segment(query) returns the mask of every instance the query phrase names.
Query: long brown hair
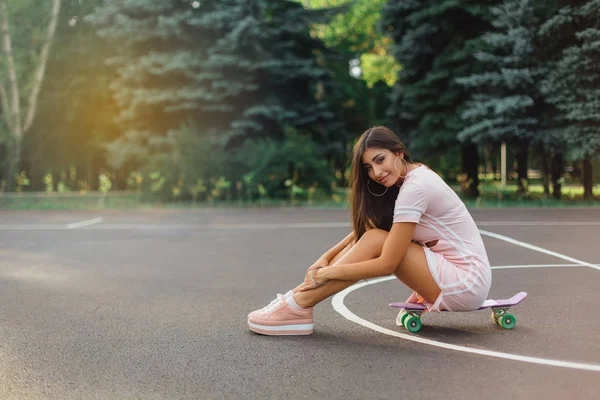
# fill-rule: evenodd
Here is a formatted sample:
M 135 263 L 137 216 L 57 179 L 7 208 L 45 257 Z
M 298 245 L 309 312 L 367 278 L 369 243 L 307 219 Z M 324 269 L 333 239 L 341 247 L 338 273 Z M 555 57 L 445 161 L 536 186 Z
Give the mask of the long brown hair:
M 360 239 L 367 229 L 376 228 L 390 231 L 393 221 L 394 204 L 400 189 L 395 185 L 389 188 L 383 196 L 373 196 L 367 188 L 368 174 L 363 166 L 362 158 L 365 151 L 371 148 L 379 148 L 386 149 L 394 153 L 404 152 L 404 159 L 409 163 L 413 162 L 406 147 L 390 129 L 382 126 L 376 126 L 366 131 L 360 136 L 353 149 L 350 198 L 353 225 L 356 240 Z M 383 193 L 386 187 L 374 181 L 370 181 L 369 187 L 373 193 Z

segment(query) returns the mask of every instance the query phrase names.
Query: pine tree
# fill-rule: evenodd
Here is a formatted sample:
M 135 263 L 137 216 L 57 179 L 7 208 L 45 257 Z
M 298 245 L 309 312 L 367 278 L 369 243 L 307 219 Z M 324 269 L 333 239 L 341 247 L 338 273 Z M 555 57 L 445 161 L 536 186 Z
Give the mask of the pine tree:
M 526 194 L 529 147 L 532 142 L 539 148 L 544 148 L 546 141 L 554 143 L 552 132 L 552 118 L 543 118 L 544 110 L 548 109 L 539 88 L 543 76 L 541 67 L 543 62 L 536 40 L 536 35 L 540 22 L 534 11 L 533 0 L 505 0 L 501 5 L 491 8 L 495 30 L 482 36 L 486 50 L 477 54 L 477 59 L 486 64 L 486 72 L 459 79 L 458 82 L 474 91 L 468 107 L 462 116 L 471 124 L 462 130 L 459 137 L 464 140 L 472 140 L 478 143 L 490 143 L 508 142 L 517 150 L 518 194 Z
M 457 135 L 467 124 L 460 117 L 470 92 L 456 83 L 457 78 L 470 75 L 481 70 L 481 64 L 471 58 L 477 47 L 474 40 L 491 27 L 485 4 L 494 2 L 448 0 L 440 1 L 409 0 L 405 1 L 389 1 L 382 11 L 383 27 L 393 38 L 396 44 L 393 48 L 395 57 L 402 66 L 388 114 L 396 121 L 396 129 L 409 141 L 417 156 L 445 154 L 449 148 L 461 146 L 461 169 L 468 176 L 464 194 L 470 197 L 478 197 L 478 146 L 470 141 L 458 142 Z
M 115 68 L 118 73 L 110 85 L 119 110 L 117 121 L 124 131 L 123 135 L 108 146 L 111 164 L 118 169 L 128 162 L 139 165 L 147 161 L 149 154 L 165 150 L 167 133 L 180 127 L 181 122 L 189 118 L 197 120 L 209 120 L 210 116 L 201 112 L 201 107 L 210 95 L 206 82 L 198 82 L 198 78 L 203 76 L 201 66 L 208 55 L 207 50 L 219 34 L 212 29 L 202 29 L 192 25 L 188 22 L 206 8 L 211 6 L 211 2 L 202 2 L 202 7 L 193 7 L 201 3 L 179 0 L 121 0 L 105 2 L 85 18 L 97 28 L 98 35 L 106 40 L 114 48 L 114 54 L 106 62 Z
M 211 77 L 211 97 L 204 110 L 223 113 L 222 117 L 232 122 L 220 132 L 220 142 L 234 146 L 249 138 L 264 137 L 283 138 L 285 128 L 293 128 L 322 142 L 326 142 L 333 115 L 324 100 L 318 97 L 318 87 L 331 87 L 331 79 L 329 71 L 321 65 L 315 53 L 327 51 L 319 39 L 311 37 L 309 28 L 311 23 L 324 22 L 339 10 L 307 10 L 297 1 L 237 0 L 226 0 L 218 3 L 218 7 L 191 22 L 200 26 L 210 25 L 214 21 L 218 21 L 224 33 L 209 50 L 205 67 Z
M 121 109 L 119 121 L 125 128 L 125 136 L 111 145 L 114 164 L 121 165 L 132 157 L 141 161 L 148 156 L 148 148 L 153 145 L 162 151 L 169 146 L 169 134 L 176 134 L 183 121 L 190 120 L 202 136 L 215 138 L 223 146 L 235 147 L 246 139 L 264 136 L 282 139 L 286 128 L 293 128 L 314 138 L 323 138 L 332 116 L 325 102 L 316 98 L 319 81 L 327 85 L 328 72 L 320 66 L 315 53 L 323 46 L 310 36 L 309 24 L 331 16 L 333 10 L 309 11 L 295 1 L 234 0 L 193 2 L 180 0 L 123 0 L 107 2 L 87 18 L 98 27 L 98 35 L 119 45 L 119 54 L 108 61 L 118 68 L 119 76 L 111 85 Z
M 564 128 L 563 133 L 577 159 L 583 159 L 584 170 L 584 196 L 587 200 L 592 198 L 593 181 L 592 160 L 600 150 L 600 79 L 600 68 L 597 61 L 600 56 L 600 29 L 598 29 L 598 16 L 600 12 L 600 0 L 570 2 L 562 8 L 540 28 L 540 34 L 551 37 L 560 44 L 558 59 L 553 64 L 543 84 L 543 90 L 547 97 L 547 101 L 553 104 L 560 110 Z

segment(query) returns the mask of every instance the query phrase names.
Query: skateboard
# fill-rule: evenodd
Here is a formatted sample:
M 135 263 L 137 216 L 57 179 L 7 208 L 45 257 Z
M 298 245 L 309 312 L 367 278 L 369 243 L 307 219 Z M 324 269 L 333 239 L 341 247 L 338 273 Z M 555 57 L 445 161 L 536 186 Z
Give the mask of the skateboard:
M 500 326 L 505 329 L 512 329 L 516 324 L 516 318 L 511 314 L 507 312 L 511 307 L 517 305 L 527 297 L 527 292 L 521 292 L 508 299 L 502 299 L 498 300 L 488 299 L 483 304 L 478 310 L 492 308 L 492 319 Z M 396 322 L 399 327 L 401 325 L 414 334 L 422 328 L 421 316 L 427 307 L 422 304 L 412 303 L 391 303 L 390 307 L 403 309 L 398 316 Z M 445 312 L 448 310 L 440 310 Z

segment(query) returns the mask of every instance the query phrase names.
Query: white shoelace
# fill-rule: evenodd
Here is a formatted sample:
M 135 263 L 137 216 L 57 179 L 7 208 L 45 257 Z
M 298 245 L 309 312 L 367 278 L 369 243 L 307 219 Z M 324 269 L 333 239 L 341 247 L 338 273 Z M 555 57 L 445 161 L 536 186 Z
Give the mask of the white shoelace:
M 273 300 L 267 306 L 262 309 L 263 312 L 267 313 L 272 311 L 277 308 L 282 304 L 283 298 L 284 296 L 281 294 L 277 294 L 277 297 Z

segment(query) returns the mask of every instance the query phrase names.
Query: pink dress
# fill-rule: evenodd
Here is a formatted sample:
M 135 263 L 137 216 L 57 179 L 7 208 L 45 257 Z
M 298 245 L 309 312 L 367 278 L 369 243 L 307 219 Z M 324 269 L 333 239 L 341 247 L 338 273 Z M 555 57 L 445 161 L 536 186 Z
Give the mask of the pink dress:
M 408 222 L 417 223 L 412 240 L 423 245 L 438 240 L 436 245 L 424 249 L 431 274 L 442 292 L 435 303 L 424 302 L 429 311 L 449 310 L 454 311 L 470 311 L 479 308 L 487 298 L 492 280 L 491 268 L 481 236 L 475 223 L 464 204 L 453 190 L 433 171 L 425 166 L 419 166 L 408 173 L 400 189 L 395 205 L 393 222 Z M 415 302 L 421 297 L 415 292 L 407 301 Z

